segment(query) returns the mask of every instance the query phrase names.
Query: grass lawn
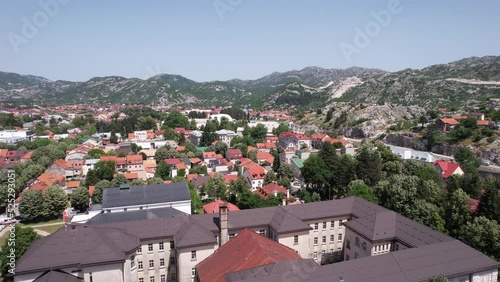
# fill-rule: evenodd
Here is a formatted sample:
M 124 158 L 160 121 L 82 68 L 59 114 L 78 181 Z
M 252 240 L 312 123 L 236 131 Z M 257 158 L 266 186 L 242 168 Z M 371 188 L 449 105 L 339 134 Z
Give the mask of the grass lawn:
M 0 247 L 3 246 L 4 243 L 7 239 L 10 234 L 10 232 L 5 232 L 5 234 L 4 235 L 0 237 Z
M 36 229 L 47 232 L 52 234 L 52 233 L 56 232 L 56 231 L 64 226 L 64 223 L 60 223 L 62 224 L 47 226 L 36 228 Z
M 33 227 L 33 228 L 37 226 L 38 225 L 42 225 L 55 223 L 59 223 L 64 224 L 64 223 L 63 219 L 56 219 L 52 220 L 43 222 L 30 223 L 24 224 L 26 223 L 20 223 L 16 224 L 16 226 L 23 227 Z

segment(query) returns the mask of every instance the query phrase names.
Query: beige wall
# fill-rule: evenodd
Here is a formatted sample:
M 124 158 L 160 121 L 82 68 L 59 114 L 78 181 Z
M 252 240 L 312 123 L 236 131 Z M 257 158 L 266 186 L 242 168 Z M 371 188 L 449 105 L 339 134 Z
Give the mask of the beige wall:
M 345 231 L 346 227 L 340 225 L 339 221 L 345 222 L 349 218 L 345 217 L 336 217 L 310 221 L 305 222 L 310 225 L 312 229 L 309 232 L 309 250 L 308 257 L 314 259 L 317 263 L 322 264 L 330 263 L 331 262 L 342 259 L 342 253 L 344 246 Z M 327 240 L 323 244 L 323 236 Z M 324 223 L 326 223 L 326 228 L 322 228 Z M 341 236 L 341 240 L 338 240 L 339 233 Z M 314 243 L 315 238 L 317 238 L 317 244 Z M 315 229 L 317 222 L 318 229 Z M 331 252 L 333 256 L 329 256 Z M 325 255 L 323 257 L 323 251 Z
M 277 241 L 281 244 L 293 249 L 303 258 L 308 258 L 309 252 L 309 234 L 308 230 L 303 232 L 292 233 L 286 234 L 281 234 L 277 236 Z M 296 245 L 294 236 L 297 236 L 298 242 Z
M 201 246 L 183 249 L 178 250 L 177 258 L 179 262 L 178 269 L 178 281 L 185 282 L 190 281 L 194 281 L 192 274 L 192 269 L 196 267 L 197 265 L 208 257 L 215 252 L 216 245 L 209 246 Z M 196 251 L 196 259 L 192 260 L 192 251 Z

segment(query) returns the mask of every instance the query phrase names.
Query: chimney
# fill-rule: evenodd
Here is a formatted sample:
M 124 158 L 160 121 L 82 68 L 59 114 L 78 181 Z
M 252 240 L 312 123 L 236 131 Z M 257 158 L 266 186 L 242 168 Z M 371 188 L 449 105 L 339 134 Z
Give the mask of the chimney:
M 287 189 L 287 193 L 286 198 L 289 199 L 290 197 L 290 191 L 291 190 Z
M 287 200 L 288 199 L 284 198 L 282 200 L 282 206 L 286 206 L 287 202 Z
M 220 247 L 225 244 L 229 240 L 228 227 L 228 207 L 227 203 L 223 202 L 225 203 L 220 204 L 219 209 L 219 216 L 220 232 L 219 247 Z

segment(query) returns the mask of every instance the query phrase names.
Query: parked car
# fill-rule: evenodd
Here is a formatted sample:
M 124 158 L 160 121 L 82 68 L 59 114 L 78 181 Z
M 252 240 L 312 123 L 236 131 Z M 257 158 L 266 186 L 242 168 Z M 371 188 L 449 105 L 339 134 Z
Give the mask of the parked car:
M 0 224 L 3 225 L 7 225 L 19 222 L 20 221 L 14 218 L 1 218 L 0 220 Z

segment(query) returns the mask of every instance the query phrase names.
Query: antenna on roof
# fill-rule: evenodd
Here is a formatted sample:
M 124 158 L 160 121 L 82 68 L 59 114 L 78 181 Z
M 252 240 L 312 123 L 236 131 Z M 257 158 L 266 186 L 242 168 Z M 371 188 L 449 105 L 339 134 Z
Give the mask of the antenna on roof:
M 341 275 L 339 275 L 339 282 L 345 282 L 344 277 Z

